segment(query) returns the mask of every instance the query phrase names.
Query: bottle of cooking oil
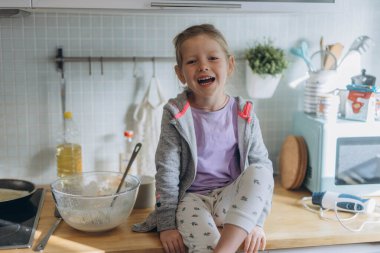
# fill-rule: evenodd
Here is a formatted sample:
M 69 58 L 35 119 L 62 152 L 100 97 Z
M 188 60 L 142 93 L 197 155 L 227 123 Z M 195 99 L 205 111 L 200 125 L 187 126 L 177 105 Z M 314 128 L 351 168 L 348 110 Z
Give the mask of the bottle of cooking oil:
M 78 129 L 73 119 L 72 112 L 64 112 L 64 124 L 63 131 L 61 137 L 61 143 L 57 146 L 56 150 L 57 166 L 57 176 L 62 177 L 67 176 L 79 173 L 82 173 L 82 151 L 81 146 L 78 141 L 79 133 Z
M 120 167 L 120 172 L 124 172 L 128 164 L 133 151 L 134 145 L 134 131 L 130 130 L 126 130 L 123 134 L 125 138 L 123 140 L 119 158 L 120 159 L 119 163 Z M 133 164 L 129 172 L 129 174 L 136 175 L 137 173 L 137 169 L 135 165 Z

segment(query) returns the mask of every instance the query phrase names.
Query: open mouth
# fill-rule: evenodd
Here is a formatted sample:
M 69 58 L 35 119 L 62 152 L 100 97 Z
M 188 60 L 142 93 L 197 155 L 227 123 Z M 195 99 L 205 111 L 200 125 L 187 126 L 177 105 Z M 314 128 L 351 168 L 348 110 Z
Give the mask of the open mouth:
M 202 77 L 197 80 L 200 85 L 208 85 L 214 82 L 215 81 L 215 77 L 208 76 L 206 77 Z

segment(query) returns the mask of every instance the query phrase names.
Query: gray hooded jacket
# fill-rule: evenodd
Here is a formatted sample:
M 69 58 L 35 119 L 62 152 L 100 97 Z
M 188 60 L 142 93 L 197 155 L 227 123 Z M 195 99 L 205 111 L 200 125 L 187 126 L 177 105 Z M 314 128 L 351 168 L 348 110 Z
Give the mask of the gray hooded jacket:
M 148 216 L 144 222 L 133 225 L 132 230 L 138 232 L 146 232 L 155 229 L 159 231 L 171 229 L 176 229 L 176 210 L 180 199 L 182 199 L 187 190 L 191 185 L 195 178 L 197 165 L 197 150 L 196 139 L 192 115 L 190 105 L 187 98 L 187 92 L 185 91 L 169 101 L 164 107 L 161 128 L 160 138 L 156 153 L 155 160 L 157 171 L 156 176 L 156 203 L 155 210 Z M 240 97 L 236 97 L 238 104 L 238 145 L 240 156 L 240 168 L 243 170 L 252 164 L 267 169 L 273 174 L 272 162 L 269 160 L 267 150 L 263 141 L 258 119 L 253 111 L 253 107 L 252 102 L 244 100 Z M 262 226 L 270 210 L 272 196 L 270 196 L 260 217 L 257 225 Z

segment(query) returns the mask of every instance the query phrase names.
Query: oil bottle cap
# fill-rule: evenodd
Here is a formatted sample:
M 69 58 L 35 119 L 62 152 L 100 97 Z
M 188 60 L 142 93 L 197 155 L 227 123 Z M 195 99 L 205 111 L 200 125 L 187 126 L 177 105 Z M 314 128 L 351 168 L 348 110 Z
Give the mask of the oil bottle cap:
M 64 118 L 67 119 L 72 119 L 72 112 L 68 111 L 67 111 L 65 112 L 64 113 Z
M 128 138 L 133 138 L 134 134 L 134 132 L 132 131 L 128 131 L 128 130 L 124 132 L 124 136 Z

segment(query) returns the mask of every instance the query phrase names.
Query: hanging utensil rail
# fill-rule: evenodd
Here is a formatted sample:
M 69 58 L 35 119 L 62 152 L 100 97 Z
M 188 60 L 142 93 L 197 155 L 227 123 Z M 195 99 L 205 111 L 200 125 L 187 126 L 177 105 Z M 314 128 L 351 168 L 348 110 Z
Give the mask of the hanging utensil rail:
M 88 62 L 89 66 L 89 75 L 93 74 L 92 73 L 92 63 L 97 62 L 101 63 L 100 64 L 100 69 L 102 76 L 104 72 L 104 68 L 103 63 L 106 62 L 120 62 L 135 61 L 139 60 L 144 61 L 167 60 L 170 60 L 175 61 L 175 57 L 167 57 L 163 56 L 157 57 L 156 56 L 152 57 L 145 56 L 139 57 L 104 57 L 100 56 L 94 57 L 89 56 L 87 57 L 76 57 L 78 56 L 70 57 L 65 57 L 63 54 L 63 49 L 58 47 L 56 56 L 54 59 L 56 66 L 57 70 L 63 74 L 64 72 L 64 63 L 71 62 Z
M 81 57 L 75 56 L 65 57 L 63 54 L 63 48 L 57 48 L 57 52 L 54 59 L 56 66 L 57 70 L 61 73 L 63 79 L 64 76 L 64 63 L 71 62 L 87 62 L 89 67 L 89 75 L 93 74 L 92 73 L 92 63 L 96 62 L 100 62 L 100 66 L 101 76 L 104 72 L 104 68 L 103 63 L 106 62 L 123 62 L 134 61 L 132 62 L 139 61 L 151 61 L 155 62 L 156 60 L 167 61 L 171 61 L 175 62 L 175 57 L 167 56 L 155 56 L 151 57 L 147 56 L 131 57 L 132 56 L 126 57 L 105 57 L 99 56 L 95 57 L 87 56 L 89 57 L 83 56 L 79 56 Z M 235 58 L 235 60 L 243 60 L 246 58 Z

